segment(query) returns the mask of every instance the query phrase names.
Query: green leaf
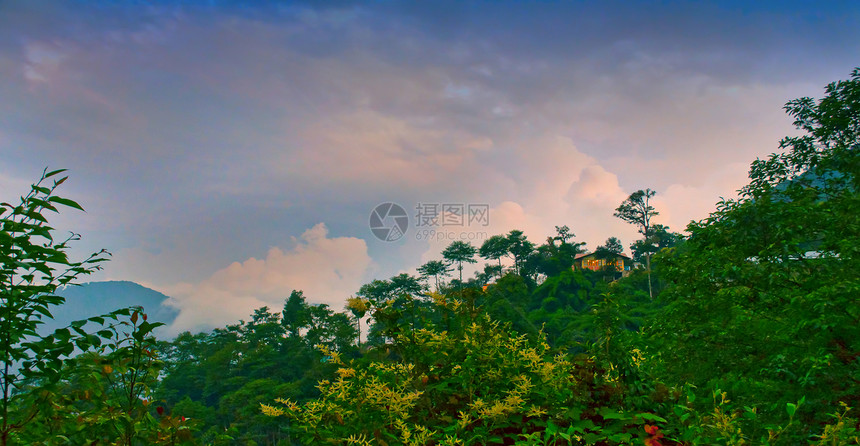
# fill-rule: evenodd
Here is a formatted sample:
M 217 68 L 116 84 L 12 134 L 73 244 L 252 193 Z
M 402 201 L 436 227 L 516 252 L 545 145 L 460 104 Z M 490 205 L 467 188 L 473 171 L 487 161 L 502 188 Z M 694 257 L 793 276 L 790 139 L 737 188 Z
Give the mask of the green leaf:
M 625 444 L 629 444 L 630 441 L 632 437 L 632 435 L 628 433 L 618 433 L 610 436 L 608 438 L 610 441 Z
M 82 327 L 87 324 L 88 320 L 79 320 L 71 322 L 70 326 L 74 328 L 78 328 Z
M 30 185 L 33 190 L 42 194 L 50 194 L 51 190 L 48 188 L 42 186 L 38 186 L 34 184 L 35 185 Z
M 56 203 L 84 211 L 83 207 L 82 207 L 76 202 L 70 199 L 54 196 L 48 197 L 48 201 Z
M 654 414 L 648 413 L 640 413 L 636 415 L 639 416 L 637 417 L 644 419 L 642 420 L 654 421 L 658 421 L 662 423 L 667 423 L 667 420 L 661 417 Z
M 627 416 L 619 412 L 614 410 L 607 407 L 602 407 L 599 412 L 602 417 L 607 420 L 613 419 L 620 420 L 624 420 L 628 418 Z
M 786 412 L 788 413 L 789 417 L 793 417 L 797 409 L 797 405 L 793 403 L 786 403 Z
M 69 169 L 60 169 L 52 171 L 44 175 L 44 178 L 49 178 L 63 172 L 67 171 Z
M 71 335 L 70 330 L 67 328 L 59 328 L 61 329 L 57 329 L 54 333 L 54 337 L 63 342 L 67 342 L 70 339 Z
M 43 315 L 49 318 L 53 319 L 53 316 L 47 307 L 47 306 L 38 305 L 33 307 L 34 311 Z

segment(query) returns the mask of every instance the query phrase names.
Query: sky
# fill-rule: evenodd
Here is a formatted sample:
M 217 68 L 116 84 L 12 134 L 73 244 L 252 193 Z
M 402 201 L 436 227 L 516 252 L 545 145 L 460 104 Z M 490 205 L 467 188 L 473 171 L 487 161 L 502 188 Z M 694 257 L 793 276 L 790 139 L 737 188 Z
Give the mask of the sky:
M 659 222 L 681 232 L 690 221 L 706 218 L 721 197 L 732 197 L 745 183 L 750 162 L 778 150 L 779 139 L 795 132 L 782 106 L 800 96 L 821 97 L 826 83 L 845 78 L 860 62 L 860 10 L 854 2 L 802 1 L 713 2 L 395 1 L 268 2 L 42 1 L 0 0 L 0 199 L 7 202 L 25 193 L 45 167 L 69 169 L 70 178 L 59 193 L 80 202 L 87 212 L 64 212 L 51 218 L 54 227 L 82 234 L 72 253 L 81 258 L 104 247 L 114 255 L 104 270 L 86 280 L 132 280 L 167 294 L 180 314 L 171 331 L 201 330 L 236 322 L 263 305 L 278 310 L 292 289 L 302 289 L 309 301 L 340 309 L 364 282 L 414 270 L 457 239 L 479 245 L 486 237 L 520 228 L 535 243 L 542 243 L 557 225 L 567 225 L 590 250 L 616 235 L 626 247 L 638 237 L 635 228 L 612 216 L 614 209 L 634 190 L 652 188 Z M 383 241 L 371 231 L 371 211 L 380 203 L 395 203 L 404 209 L 409 226 L 399 240 Z M 427 224 L 435 208 L 440 225 Z M 389 215 L 382 227 L 396 225 Z

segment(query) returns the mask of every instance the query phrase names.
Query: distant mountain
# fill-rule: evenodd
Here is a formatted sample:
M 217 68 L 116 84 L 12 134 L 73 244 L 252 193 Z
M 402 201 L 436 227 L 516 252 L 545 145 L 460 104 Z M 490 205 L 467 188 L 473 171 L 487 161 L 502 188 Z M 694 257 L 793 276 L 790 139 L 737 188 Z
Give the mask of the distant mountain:
M 65 327 L 73 321 L 85 319 L 130 306 L 142 306 L 148 317 L 148 322 L 162 322 L 169 325 L 173 322 L 178 314 L 178 310 L 165 304 L 169 297 L 159 292 L 130 281 L 107 281 L 103 282 L 91 282 L 76 286 L 63 287 L 57 294 L 66 298 L 66 303 L 62 306 L 50 308 L 55 319 L 46 321 L 38 330 L 42 333 L 47 333 L 57 328 Z

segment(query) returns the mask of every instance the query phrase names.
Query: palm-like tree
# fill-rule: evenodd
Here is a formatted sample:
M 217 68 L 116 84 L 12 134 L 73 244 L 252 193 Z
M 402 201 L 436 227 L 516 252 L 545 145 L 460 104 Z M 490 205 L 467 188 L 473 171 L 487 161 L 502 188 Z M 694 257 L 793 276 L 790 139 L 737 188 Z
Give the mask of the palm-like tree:
M 523 261 L 534 251 L 535 247 L 534 243 L 528 241 L 522 230 L 511 230 L 507 237 L 508 247 L 508 254 L 513 258 L 514 262 L 515 272 L 520 275 L 520 269 Z
M 358 345 L 360 348 L 360 336 L 361 332 L 360 323 L 361 320 L 365 315 L 369 308 L 369 301 L 360 297 L 351 297 L 347 299 L 347 303 L 346 307 L 350 312 L 356 319 L 357 323 L 358 335 Z
M 508 251 L 510 244 L 507 238 L 501 235 L 494 235 L 486 240 L 481 246 L 479 250 L 480 256 L 488 260 L 498 260 L 498 274 L 501 279 L 502 269 L 501 258 L 509 253 Z
M 478 263 L 473 257 L 477 254 L 477 250 L 474 246 L 467 242 L 461 241 L 454 241 L 442 253 L 443 257 L 451 263 L 457 263 L 459 272 L 459 278 L 461 284 L 462 280 L 463 263 Z
M 440 260 L 434 260 L 426 263 L 417 269 L 417 270 L 423 278 L 435 277 L 436 292 L 439 292 L 440 288 L 440 276 L 449 276 L 451 269 L 446 263 Z

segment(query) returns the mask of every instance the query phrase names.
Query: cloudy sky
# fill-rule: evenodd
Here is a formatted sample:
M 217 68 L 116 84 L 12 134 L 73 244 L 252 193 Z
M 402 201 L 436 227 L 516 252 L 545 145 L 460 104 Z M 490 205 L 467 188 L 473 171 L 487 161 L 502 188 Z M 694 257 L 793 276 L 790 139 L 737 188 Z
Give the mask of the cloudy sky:
M 133 280 L 168 294 L 181 313 L 174 330 L 207 328 L 238 320 L 263 304 L 278 309 L 292 289 L 303 289 L 310 300 L 339 307 L 363 282 L 408 271 L 433 258 L 452 240 L 419 240 L 430 229 L 474 239 L 519 228 L 539 243 L 558 225 L 567 225 L 592 249 L 612 235 L 630 245 L 636 230 L 612 216 L 612 211 L 630 192 L 647 187 L 657 190 L 661 222 L 680 232 L 690 220 L 705 218 L 719 198 L 732 196 L 745 182 L 749 162 L 778 150 L 778 140 L 794 131 L 781 107 L 789 98 L 821 95 L 825 83 L 846 77 L 860 62 L 860 11 L 855 2 L 442 2 L 251 2 L 55 2 L 0 0 L 0 200 L 14 200 L 45 167 L 71 169 L 63 194 L 82 202 L 88 213 L 63 213 L 52 223 L 84 234 L 77 255 L 106 247 L 114 258 L 95 279 Z M 489 222 L 416 228 L 418 204 L 488 205 Z M 379 241 L 369 230 L 369 212 L 380 202 L 396 202 L 408 211 L 411 226 L 404 237 L 394 242 Z

